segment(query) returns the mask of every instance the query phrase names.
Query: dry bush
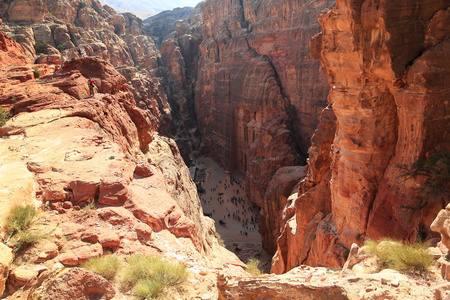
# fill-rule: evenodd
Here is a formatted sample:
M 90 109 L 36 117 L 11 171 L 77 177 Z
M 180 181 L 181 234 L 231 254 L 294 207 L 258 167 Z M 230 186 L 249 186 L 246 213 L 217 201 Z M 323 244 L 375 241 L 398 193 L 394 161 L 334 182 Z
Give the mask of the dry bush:
M 368 252 L 375 254 L 378 258 L 382 268 L 388 268 L 400 271 L 422 271 L 427 269 L 434 263 L 434 256 L 428 252 L 429 244 L 418 242 L 413 244 L 396 241 L 389 239 L 384 239 L 378 242 L 371 240 L 365 241 L 365 246 Z
M 252 259 L 249 259 L 246 265 L 246 271 L 252 275 L 255 276 L 260 276 L 264 273 L 263 272 L 260 267 L 260 260 L 259 260 L 255 258 L 250 258 Z
M 121 268 L 121 264 L 120 260 L 116 257 L 112 255 L 106 255 L 106 256 L 94 258 L 90 259 L 83 267 L 96 273 L 108 280 L 113 280 L 120 268 Z
M 158 257 L 149 257 L 137 254 L 130 257 L 127 261 L 129 265 L 125 270 L 124 281 L 132 284 L 135 292 L 141 298 L 158 298 L 166 288 L 176 288 L 181 286 L 186 280 L 188 276 L 188 272 L 185 266 L 177 262 L 170 262 Z
M 6 234 L 12 234 L 19 231 L 25 230 L 29 228 L 33 220 L 36 215 L 36 209 L 33 205 L 29 205 L 23 206 L 18 205 L 13 207 L 10 211 L 6 220 Z

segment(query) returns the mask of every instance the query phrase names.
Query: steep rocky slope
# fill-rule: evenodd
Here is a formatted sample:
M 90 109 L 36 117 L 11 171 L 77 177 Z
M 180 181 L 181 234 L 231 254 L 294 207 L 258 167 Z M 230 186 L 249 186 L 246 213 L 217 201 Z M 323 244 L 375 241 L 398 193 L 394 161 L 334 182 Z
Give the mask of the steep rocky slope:
M 44 63 L 37 67 L 43 75 L 52 74 L 66 60 L 66 68 L 80 72 L 64 70 L 28 88 L 28 82 L 34 79 L 33 67 L 6 68 L 5 85 L 16 83 L 19 89 L 4 88 L 1 105 L 21 113 L 63 108 L 62 115 L 42 113 L 42 122 L 60 123 L 60 118 L 77 117 L 91 120 L 106 132 L 104 139 L 114 137 L 113 150 L 134 157 L 138 151 L 145 153 L 176 152 L 174 143 L 162 137 L 149 146 L 152 136 L 147 134 L 149 129 L 174 137 L 185 163 L 200 149 L 206 154 L 215 157 L 225 168 L 244 173 L 247 177 L 247 190 L 252 200 L 263 209 L 260 226 L 264 248 L 274 255 L 272 272 L 283 273 L 301 264 L 341 267 L 352 243 L 361 243 L 368 238 L 390 237 L 413 240 L 419 235 L 426 238 L 432 236 L 429 227 L 436 214 L 447 203 L 447 198 L 429 199 L 420 194 L 427 177 L 404 178 L 404 166 L 449 150 L 448 99 L 450 15 L 447 1 L 404 0 L 400 2 L 343 0 L 338 1 L 208 0 L 198 7 L 183 21 L 169 21 L 153 33 L 158 39 L 159 51 L 141 20 L 130 14 L 120 15 L 96 1 L 14 1 L 0 3 L 0 13 L 8 22 L 1 27 L 24 47 L 12 54 L 5 35 L 3 62 L 8 65 L 34 61 Z M 165 221 L 156 221 L 125 200 L 130 194 L 142 199 L 141 190 L 155 191 L 155 181 L 135 181 L 135 161 L 125 157 L 123 166 L 110 166 L 121 169 L 120 175 L 105 178 L 95 173 L 96 180 L 89 180 L 71 169 L 58 168 L 61 173 L 42 165 L 21 166 L 24 190 L 17 190 L 17 195 L 28 195 L 36 180 L 40 182 L 39 196 L 84 203 L 86 199 L 102 199 L 105 205 L 122 204 L 158 230 L 166 229 L 180 237 L 189 236 L 197 250 L 205 249 L 205 229 L 196 211 L 201 207 L 176 200 L 184 197 L 193 198 L 192 191 L 177 192 L 185 183 L 177 172 L 164 175 L 170 188 L 165 191 L 170 208 L 163 206 Z M 162 175 L 152 169 L 168 161 L 170 170 L 182 162 L 177 153 L 173 159 L 143 156 L 143 174 Z M 87 95 L 86 77 L 95 77 L 101 93 L 112 94 L 77 103 Z M 110 83 L 100 74 L 113 73 L 109 65 L 83 56 L 96 56 L 109 62 L 125 77 Z M 12 120 L 4 129 L 9 135 L 27 131 Z M 76 182 L 67 181 L 73 174 L 89 192 L 85 196 Z M 76 152 L 70 155 L 85 161 L 91 154 Z M 46 95 L 57 94 L 55 103 L 49 103 Z M 99 67 L 99 74 L 91 74 L 89 65 Z M 295 166 L 303 163 L 309 151 L 308 167 Z M 104 115 L 91 110 L 89 106 L 98 106 Z M 23 145 L 19 142 L 8 146 L 20 150 Z M 309 56 L 321 61 L 324 77 L 319 71 L 319 63 Z M 55 182 L 49 180 L 49 172 L 56 176 Z M 110 197 L 108 188 L 118 193 Z M 119 124 L 109 125 L 117 117 Z M 117 156 L 107 152 L 104 157 Z M 132 118 L 122 117 L 124 112 Z
M 155 132 L 151 112 L 137 107 L 132 94 L 127 88 L 126 80 L 106 61 L 92 57 L 70 60 L 57 74 L 53 65 L 26 65 L 25 50 L 1 31 L 2 41 L 0 55 L 1 66 L 0 79 L 0 105 L 6 109 L 11 108 L 14 115 L 0 130 L 1 193 L 0 218 L 2 227 L 9 209 L 15 205 L 32 204 L 43 208 L 34 229 L 49 236 L 27 250 L 11 256 L 11 250 L 2 244 L 0 292 L 6 282 L 6 293 L 18 299 L 29 296 L 38 299 L 91 299 L 100 295 L 110 300 L 119 290 L 97 275 L 81 269 L 63 269 L 83 264 L 89 259 L 110 252 L 125 257 L 137 252 L 163 256 L 181 261 L 191 269 L 192 275 L 202 288 L 190 292 L 194 294 L 210 292 L 213 297 L 218 292 L 210 289 L 216 284 L 216 276 L 208 270 L 222 265 L 225 261 L 240 265 L 236 257 L 217 244 L 213 222 L 203 215 L 196 188 L 173 140 L 160 136 Z M 88 96 L 87 77 L 95 81 L 97 92 L 94 96 Z M 97 209 L 80 209 L 94 203 Z M 4 261 L 10 256 L 14 263 Z M 72 279 L 64 287 L 67 277 Z M 2 231 L 2 240 L 8 240 Z M 26 284 L 25 289 L 15 292 Z M 17 54 L 12 58 L 11 51 Z
M 449 110 L 448 103 L 449 91 L 445 84 L 450 78 L 449 49 L 449 3 L 445 1 L 422 1 L 406 0 L 399 3 L 384 1 L 338 1 L 335 7 L 321 14 L 319 19 L 323 33 L 315 37 L 312 44 L 313 56 L 321 60 L 324 71 L 332 87 L 329 100 L 335 115 L 328 108 L 313 139 L 313 146 L 310 151 L 310 174 L 301 184 L 299 191 L 300 197 L 295 200 L 295 215 L 287 222 L 283 233 L 278 242 L 278 252 L 272 268 L 273 272 L 284 272 L 299 264 L 339 266 L 344 262 L 343 256 L 353 242 L 360 242 L 366 238 L 389 237 L 414 240 L 419 233 L 423 236 L 427 236 L 431 222 L 448 199 L 423 198 L 420 188 L 424 183 L 426 177 L 405 178 L 399 165 L 409 165 L 419 159 L 425 159 L 431 155 L 449 150 Z M 438 187 L 444 192 L 448 187 L 444 186 Z
M 171 128 L 170 119 L 170 108 L 164 90 L 160 85 L 161 79 L 158 75 L 160 65 L 158 64 L 159 52 L 150 36 L 146 36 L 142 21 L 130 14 L 119 15 L 109 7 L 103 7 L 97 0 L 87 1 L 17 1 L 0 3 L 0 17 L 4 18 L 3 30 L 25 47 L 30 62 L 35 60 L 39 63 L 58 65 L 68 60 L 89 56 L 96 56 L 109 62 L 116 67 L 128 68 L 127 79 L 134 94 L 140 96 L 136 98 L 138 105 L 152 110 L 159 121 L 155 124 L 158 130 L 170 132 Z M 147 85 L 153 86 L 153 95 L 149 95 Z M 142 72 L 131 71 L 135 67 L 139 68 Z M 144 80 L 146 84 L 138 84 Z M 154 97 L 157 92 L 160 97 Z
M 143 21 L 148 26 L 150 33 L 154 39 L 157 45 L 160 46 L 162 41 L 169 37 L 176 29 L 179 24 L 184 20 L 189 17 L 194 9 L 191 7 L 186 7 L 182 8 L 177 8 L 172 10 L 164 11 Z

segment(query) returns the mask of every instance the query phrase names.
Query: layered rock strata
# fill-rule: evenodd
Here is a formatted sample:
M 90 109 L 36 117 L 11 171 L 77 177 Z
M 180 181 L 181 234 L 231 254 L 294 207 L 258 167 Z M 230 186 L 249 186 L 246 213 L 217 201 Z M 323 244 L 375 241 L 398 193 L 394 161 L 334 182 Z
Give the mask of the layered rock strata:
M 157 130 L 163 134 L 172 135 L 177 131 L 177 127 L 184 128 L 182 123 L 175 126 L 172 121 L 172 110 L 164 86 L 165 81 L 160 54 L 152 38 L 148 34 L 141 20 L 129 13 L 119 14 L 107 6 L 103 6 L 96 0 L 90 1 L 44 1 L 37 3 L 17 1 L 5 3 L 0 6 L 0 16 L 4 16 L 6 21 L 1 28 L 22 45 L 26 49 L 25 54 L 27 61 L 58 66 L 69 60 L 92 56 L 101 58 L 109 62 L 119 70 L 127 79 L 128 87 L 132 92 L 139 107 L 149 109 L 153 116 L 152 122 Z M 37 16 L 32 19 L 17 22 L 19 12 L 11 9 L 16 2 L 23 6 L 30 6 L 29 10 Z M 34 10 L 44 10 L 43 15 Z
M 244 276 L 220 271 L 218 278 L 219 299 L 312 299 L 316 300 L 323 299 L 360 299 L 364 300 L 387 299 L 408 299 L 413 295 L 422 299 L 444 299 L 448 294 L 448 284 L 442 278 L 430 276 L 426 279 L 401 273 L 397 271 L 386 269 L 380 271 L 375 257 L 364 252 L 364 248 L 359 249 L 354 244 L 355 256 L 349 258 L 348 263 L 354 262 L 346 265 L 351 267 L 345 271 L 341 270 L 335 271 L 322 267 L 312 267 L 303 265 L 295 268 L 283 275 L 267 274 L 255 277 Z M 437 250 L 438 256 L 443 255 Z
M 0 104 L 12 106 L 15 116 L 0 129 L 0 134 L 11 138 L 3 141 L 6 153 L 3 157 L 2 170 L 7 173 L 8 168 L 19 168 L 13 162 L 17 155 L 24 155 L 23 168 L 29 172 L 36 182 L 33 193 L 37 198 L 49 203 L 69 201 L 76 206 L 83 206 L 92 202 L 116 206 L 126 205 L 138 218 L 158 231 L 167 229 L 177 236 L 190 237 L 200 253 L 204 251 L 205 242 L 204 237 L 205 227 L 202 220 L 201 207 L 187 168 L 180 168 L 183 164 L 176 146 L 172 141 L 161 138 L 155 139 L 152 132 L 154 128 L 150 112 L 137 108 L 131 93 L 127 90 L 124 77 L 117 73 L 110 64 L 95 58 L 86 58 L 66 63 L 63 70 L 57 74 L 44 76 L 47 71 L 47 65 L 35 65 L 35 69 L 42 69 L 40 79 L 34 79 L 33 66 L 11 67 L 2 76 Z M 87 78 L 93 79 L 98 93 L 88 98 Z M 158 212 L 142 210 L 151 201 L 162 201 Z M 161 165 L 170 164 L 177 172 L 162 172 Z M 51 157 L 44 154 L 51 149 Z M 61 128 L 65 128 L 66 133 L 61 135 Z M 6 149 L 15 150 L 10 154 Z M 49 141 L 44 146 L 42 140 Z
M 243 171 L 247 174 L 248 193 L 253 201 L 263 208 L 264 194 L 273 174 L 279 167 L 300 164 L 302 153 L 306 153 L 311 135 L 318 122 L 318 114 L 325 105 L 328 88 L 326 82 L 319 72 L 319 65 L 309 57 L 308 40 L 319 31 L 319 25 L 313 17 L 333 3 L 332 1 L 317 1 L 313 4 L 305 1 L 230 1 L 206 1 L 202 6 L 204 21 L 203 40 L 201 45 L 195 99 L 199 127 L 205 148 L 227 168 Z
M 10 52 L 0 51 L 1 70 L 0 77 L 0 105 L 5 109 L 10 109 L 13 116 L 0 130 L 1 189 L 0 224 L 4 224 L 6 214 L 13 205 L 31 204 L 42 207 L 38 222 L 34 223 L 32 230 L 49 237 L 14 255 L 15 264 L 11 266 L 13 256 L 7 246 L 1 263 L 0 282 L 2 295 L 6 280 L 6 294 L 15 299 L 31 297 L 38 299 L 84 299 L 99 298 L 110 299 L 121 293 L 120 289 L 94 273 L 76 268 L 66 269 L 84 264 L 90 259 L 112 252 L 119 257 L 126 257 L 136 252 L 160 256 L 181 261 L 190 268 L 190 275 L 199 284 L 189 293 L 199 296 L 207 291 L 217 299 L 217 293 L 210 289 L 215 285 L 215 276 L 209 269 L 229 263 L 236 269 L 242 269 L 242 263 L 232 254 L 219 246 L 215 236 L 214 221 L 203 216 L 196 188 L 173 140 L 156 134 L 151 111 L 138 108 L 124 78 L 106 61 L 92 57 L 72 60 L 65 63 L 63 69 L 56 73 L 54 65 L 23 65 L 23 48 L 1 32 L 6 42 L 0 49 L 17 49 L 17 65 L 11 66 Z M 94 79 L 97 92 L 91 97 L 86 83 L 88 78 Z M 14 235 L 8 242 L 9 247 L 14 248 Z M 151 103 L 158 103 L 159 99 L 153 99 Z
M 186 18 L 189 18 L 193 10 L 193 7 L 186 7 L 182 8 L 177 8 L 170 10 L 164 11 L 154 16 L 147 18 L 144 22 L 149 29 L 150 33 L 154 39 L 157 45 L 160 46 L 163 41 L 169 37 Z
M 199 6 L 190 13 L 189 18 L 177 23 L 176 31 L 171 33 L 168 38 L 162 41 L 160 48 L 165 91 L 172 109 L 172 118 L 175 129 L 173 136 L 180 148 L 181 153 L 187 164 L 190 164 L 192 150 L 197 151 L 200 149 L 200 138 L 197 126 L 197 119 L 194 102 L 194 96 L 197 74 L 199 54 L 199 45 L 201 42 L 201 31 L 203 19 L 200 8 Z M 152 30 L 156 30 L 152 26 Z
M 272 270 L 276 272 L 284 272 L 299 264 L 338 266 L 343 264 L 343 255 L 353 242 L 361 243 L 364 238 L 376 239 L 387 236 L 394 238 L 414 240 L 419 232 L 429 235 L 429 226 L 439 210 L 448 201 L 430 198 L 421 202 L 420 186 L 425 182 L 426 177 L 404 178 L 400 165 L 410 165 L 418 160 L 449 149 L 449 121 L 448 104 L 449 90 L 444 86 L 450 77 L 449 50 L 448 29 L 443 29 L 448 22 L 449 4 L 444 1 L 422 1 L 406 0 L 399 3 L 384 1 L 337 1 L 336 6 L 322 14 L 319 19 L 323 32 L 314 38 L 311 46 L 313 56 L 321 60 L 324 72 L 331 86 L 329 101 L 336 116 L 336 127 L 330 123 L 331 117 L 326 117 L 323 128 L 319 127 L 314 138 L 322 141 L 323 145 L 317 144 L 310 149 L 310 176 L 300 185 L 299 198 L 295 200 L 296 214 L 287 224 L 278 244 L 278 252 Z

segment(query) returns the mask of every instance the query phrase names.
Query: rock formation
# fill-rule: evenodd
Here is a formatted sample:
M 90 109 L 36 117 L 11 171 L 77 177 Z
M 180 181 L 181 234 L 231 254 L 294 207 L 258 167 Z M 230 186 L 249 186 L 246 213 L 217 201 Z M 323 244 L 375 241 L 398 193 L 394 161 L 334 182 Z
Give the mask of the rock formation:
M 137 171 L 136 162 L 133 158 L 140 151 L 149 154 L 156 151 L 150 147 L 167 148 L 168 155 L 178 155 L 176 145 L 158 139 L 153 142 L 151 117 L 149 112 L 136 108 L 131 93 L 126 89 L 125 78 L 120 75 L 106 62 L 92 58 L 69 61 L 60 74 L 41 77 L 42 83 L 30 85 L 28 81 L 12 86 L 0 99 L 1 103 L 16 99 L 13 108 L 17 115 L 0 129 L 1 136 L 25 134 L 29 161 L 24 165 L 34 176 L 39 186 L 37 193 L 41 196 L 43 201 L 70 201 L 75 205 L 83 206 L 93 201 L 108 205 L 124 205 L 133 194 L 133 199 L 148 198 L 151 185 L 147 180 L 138 180 L 136 176 L 146 178 L 160 173 L 154 170 L 148 174 Z M 186 181 L 180 190 L 166 186 L 166 208 L 161 207 L 161 215 L 155 218 L 169 218 L 154 229 L 161 230 L 171 227 L 177 234 L 192 237 L 199 250 L 203 247 L 203 225 L 198 213 L 201 209 L 199 202 L 193 206 L 184 201 L 180 202 L 182 209 L 171 198 L 196 198 L 196 188 L 190 181 L 189 173 L 186 168 L 182 173 L 165 175 L 173 185 L 180 180 Z M 55 145 L 52 151 L 56 156 L 50 160 L 37 154 L 44 149 L 38 139 L 58 140 L 61 146 Z M 88 99 L 87 78 L 94 79 L 99 93 Z M 60 136 L 58 128 L 68 126 L 72 123 L 78 124 L 73 133 Z M 107 162 L 105 167 L 89 171 L 93 165 L 101 165 L 102 161 Z M 183 220 L 183 209 L 195 222 Z M 140 207 L 145 205 L 131 202 L 129 207 Z M 152 170 L 151 164 L 143 163 L 143 167 Z M 44 123 L 48 123 L 44 131 L 39 126 Z M 146 215 L 146 212 L 135 212 L 135 214 Z M 159 197 L 149 197 L 162 200 L 162 193 Z M 103 151 L 98 150 L 99 145 L 103 145 Z M 153 220 L 146 222 L 156 226 Z M 181 163 L 175 159 L 174 165 Z M 146 186 L 147 192 L 140 190 Z M 175 224 L 182 224 L 183 229 Z
M 388 269 L 377 271 L 376 257 L 360 254 L 359 263 L 345 273 L 341 271 L 336 271 L 321 267 L 299 266 L 284 274 L 279 275 L 267 274 L 256 277 L 250 277 L 224 272 L 219 273 L 218 279 L 219 299 L 312 299 L 316 300 L 323 299 L 362 299 L 366 300 L 385 299 L 410 299 L 412 294 L 421 299 L 444 299 L 448 294 L 448 283 L 441 279 L 437 278 L 428 281 L 409 275 L 402 274 L 396 271 Z M 364 270 L 361 265 L 365 266 Z
M 163 83 L 168 100 L 172 109 L 172 113 L 173 129 L 171 134 L 176 141 L 179 147 L 186 164 L 191 164 L 191 151 L 198 151 L 200 147 L 200 139 L 197 127 L 197 118 L 194 103 L 194 93 L 197 74 L 199 47 L 201 40 L 202 17 L 200 7 L 193 10 L 189 8 L 185 10 L 190 12 L 189 16 L 186 20 L 176 22 L 176 31 L 169 34 L 170 30 L 175 30 L 170 26 L 163 31 L 165 32 L 159 32 L 159 25 L 161 21 L 157 18 L 147 24 L 147 26 L 152 34 L 156 34 L 155 39 L 161 41 L 160 49 L 161 55 Z M 181 9 L 181 13 L 184 14 L 185 9 Z M 176 9 L 174 14 L 179 15 Z M 168 37 L 163 41 L 161 40 L 165 37 Z
M 302 264 L 341 267 L 352 244 L 387 236 L 403 240 L 434 236 L 428 229 L 440 209 L 446 206 L 448 197 L 425 197 L 420 190 L 429 178 L 403 173 L 415 162 L 449 152 L 448 91 L 445 84 L 450 81 L 450 9 L 447 1 L 403 0 L 395 4 L 387 0 L 375 1 L 345 0 L 332 1 L 208 0 L 191 12 L 188 19 L 145 25 L 131 14 L 119 14 L 95 0 L 78 1 L 16 0 L 0 3 L 0 16 L 7 21 L 0 32 L 0 105 L 15 115 L 0 131 L 0 156 L 1 160 L 0 193 L 8 194 L 9 203 L 1 202 L 0 220 L 13 203 L 48 203 L 43 221 L 55 225 L 54 242 L 37 245 L 29 263 L 12 268 L 6 290 L 10 295 L 29 282 L 27 293 L 38 298 L 45 285 L 60 282 L 66 271 L 49 271 L 41 266 L 43 262 L 60 267 L 74 267 L 110 251 L 126 256 L 138 252 L 180 257 L 196 271 L 195 280 L 215 288 L 216 274 L 200 280 L 211 267 L 234 261 L 225 267 L 240 269 L 243 264 L 217 245 L 213 222 L 203 216 L 196 189 L 184 164 L 199 150 L 214 157 L 228 169 L 246 173 L 249 197 L 262 208 L 261 229 L 264 248 L 275 255 L 272 266 L 273 273 L 284 273 Z M 219 289 L 211 294 L 226 299 L 257 299 L 262 285 L 269 287 L 271 299 L 281 288 L 286 294 L 316 291 L 339 299 L 355 293 L 330 280 L 325 285 L 306 285 L 275 277 L 268 279 L 248 279 L 240 273 L 223 285 L 224 278 L 219 277 Z M 72 269 L 78 282 L 96 282 L 104 298 L 113 297 L 110 287 L 91 274 Z M 55 294 L 62 289 L 70 291 L 66 298 L 95 297 L 87 290 L 73 291 L 70 287 L 55 285 Z M 87 78 L 94 79 L 98 94 L 88 98 Z M 10 267 L 9 259 L 1 263 L 0 286 Z M 86 214 L 80 209 L 95 202 L 98 208 Z M 308 167 L 298 167 L 309 151 Z M 374 298 L 393 296 L 370 290 Z M 448 196 L 448 183 L 441 188 Z M 320 62 L 325 76 L 319 72 Z M 148 35 L 152 32 L 157 42 Z
M 1 192 L 9 201 L 1 201 L 1 224 L 11 206 L 21 204 L 47 203 L 48 210 L 43 213 L 38 231 L 51 233 L 50 241 L 38 244 L 24 255 L 28 257 L 13 267 L 8 280 L 7 291 L 10 295 L 23 285 L 28 286 L 23 292 L 36 298 L 43 297 L 41 290 L 51 286 L 52 292 L 68 299 L 102 297 L 109 299 L 114 296 L 114 289 L 103 279 L 89 272 L 76 269 L 52 272 L 41 264 L 73 267 L 84 263 L 90 258 L 100 256 L 107 251 L 129 255 L 137 251 L 144 252 L 154 249 L 170 250 L 166 243 L 183 245 L 182 253 L 191 253 L 190 263 L 209 264 L 206 255 L 213 256 L 212 249 L 219 247 L 214 235 L 214 225 L 203 216 L 196 188 L 174 142 L 154 132 L 156 117 L 150 111 L 138 108 L 124 78 L 106 61 L 92 57 L 71 60 L 65 63 L 63 69 L 56 73 L 57 65 L 23 65 L 26 61 L 24 48 L 0 31 L 1 41 L 0 105 L 6 109 L 12 108 L 13 116 L 0 130 L 1 183 Z M 1 293 L 12 261 L 5 254 L 1 263 Z M 86 81 L 93 78 L 96 86 L 96 94 L 90 97 Z M 94 202 L 100 209 L 84 212 L 80 208 Z M 232 257 L 224 248 L 218 261 Z M 159 103 L 153 89 L 148 97 L 154 97 L 150 103 Z M 71 277 L 66 286 L 59 286 L 62 278 Z
M 448 248 L 450 248 L 450 227 L 449 225 L 450 217 L 449 215 L 450 207 L 448 204 L 445 209 L 441 210 L 436 218 L 433 222 L 430 227 L 430 229 L 436 232 L 440 233 L 442 243 Z
M 318 113 L 326 104 L 327 84 L 318 71 L 318 63 L 309 58 L 307 44 L 310 38 L 319 31 L 319 24 L 314 21 L 314 16 L 334 2 L 320 1 L 313 4 L 302 1 L 282 1 L 275 4 L 271 1 L 242 2 L 236 1 L 207 1 L 202 6 L 204 21 L 203 40 L 200 46 L 200 56 L 195 96 L 195 101 L 199 128 L 205 148 L 226 167 L 248 173 L 247 189 L 252 201 L 263 207 L 264 194 L 273 175 L 279 167 L 300 164 L 302 153 L 306 153 L 311 135 L 318 122 Z
M 31 61 L 27 61 L 26 51 L 21 45 L 16 43 L 7 35 L 3 32 L 1 32 L 0 39 L 0 46 L 1 44 L 0 53 L 0 65 L 18 65 L 23 64 Z M 0 26 L 2 22 L 0 18 Z
M 443 29 L 448 22 L 448 3 L 441 1 L 428 2 L 405 0 L 400 3 L 365 1 L 337 1 L 336 6 L 320 15 L 323 33 L 314 37 L 312 44 L 312 56 L 321 60 L 324 72 L 331 86 L 329 101 L 336 116 L 336 126 L 329 112 L 316 132 L 310 152 L 310 174 L 300 185 L 299 198 L 295 200 L 296 215 L 288 222 L 278 243 L 278 251 L 272 270 L 276 272 L 284 272 L 299 264 L 338 266 L 343 264 L 343 255 L 353 242 L 360 242 L 365 238 L 376 239 L 387 236 L 394 238 L 414 240 L 418 234 L 430 234 L 429 228 L 434 217 L 447 201 L 443 199 L 421 198 L 419 187 L 424 183 L 425 177 L 404 178 L 401 166 L 408 166 L 420 159 L 424 160 L 432 154 L 448 151 L 449 131 L 448 103 L 443 100 L 449 97 L 449 92 L 444 83 L 450 79 L 449 50 L 448 29 Z
M 153 38 L 158 46 L 160 46 L 163 40 L 167 39 L 177 28 L 180 24 L 184 20 L 189 17 L 193 10 L 193 7 L 184 7 L 182 8 L 177 8 L 170 10 L 164 11 L 154 16 L 147 18 L 144 22 L 148 27 Z

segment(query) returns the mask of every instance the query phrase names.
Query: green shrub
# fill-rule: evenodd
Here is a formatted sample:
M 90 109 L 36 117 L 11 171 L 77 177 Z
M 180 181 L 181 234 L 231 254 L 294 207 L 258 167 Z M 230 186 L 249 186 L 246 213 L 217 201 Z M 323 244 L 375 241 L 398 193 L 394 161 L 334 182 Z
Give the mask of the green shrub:
M 401 169 L 402 172 L 401 177 L 408 179 L 420 176 L 425 176 L 426 180 L 421 188 L 421 203 L 419 203 L 419 208 L 424 207 L 430 199 L 442 198 L 443 199 L 448 197 L 450 186 L 450 152 L 442 152 L 430 156 L 425 160 L 418 160 L 411 164 L 398 164 L 397 167 Z
M 12 241 L 14 245 L 13 252 L 16 253 L 20 251 L 25 248 L 29 247 L 47 238 L 48 236 L 47 234 L 40 231 L 41 230 L 33 229 L 28 229 L 24 230 L 18 231 L 18 233 L 14 235 Z
M 46 52 L 47 50 L 48 44 L 45 42 L 36 42 L 34 47 L 36 51 L 37 55 L 38 53 L 42 53 L 41 54 Z
M 81 1 L 79 5 L 80 9 L 89 6 L 83 1 Z
M 177 262 L 170 262 L 157 257 L 149 257 L 137 254 L 130 257 L 126 262 L 130 265 L 125 269 L 124 281 L 132 284 L 137 295 L 142 298 L 151 298 L 159 296 L 162 291 L 166 288 L 177 287 L 184 283 L 188 277 L 188 273 L 185 266 Z
M 30 226 L 33 220 L 36 215 L 36 210 L 34 206 L 30 205 L 24 206 L 15 206 L 11 209 L 7 218 L 6 219 L 6 234 L 10 234 L 28 229 Z
M 425 243 L 418 242 L 414 244 L 400 242 L 389 239 L 384 239 L 378 242 L 371 240 L 366 241 L 365 244 L 367 251 L 374 254 L 378 257 L 381 267 L 388 268 L 400 271 L 422 271 L 428 269 L 434 261 L 433 255 L 429 253 L 428 249 L 429 245 Z
M 258 259 L 254 258 L 251 259 L 250 258 L 246 265 L 246 271 L 252 275 L 255 276 L 260 276 L 264 273 L 263 272 L 260 268 L 260 262 Z
M 67 46 L 64 44 L 60 44 L 56 47 L 61 53 L 62 51 L 67 49 Z
M 164 289 L 164 285 L 159 281 L 154 280 L 147 278 L 145 278 L 140 280 L 135 284 L 134 289 L 134 290 L 138 297 L 142 298 L 155 297 L 162 293 Z
M 11 117 L 11 113 L 6 110 L 2 107 L 0 105 L 0 127 L 2 127 Z
M 41 74 L 41 72 L 38 68 L 34 67 L 36 68 L 33 68 L 34 77 L 36 78 L 40 78 Z
M 77 44 L 77 38 L 73 35 L 71 33 L 70 38 L 72 43 L 76 46 Z
M 6 219 L 6 223 L 5 230 L 8 236 L 7 241 L 11 240 L 13 247 L 14 253 L 16 253 L 27 247 L 28 247 L 44 239 L 49 235 L 43 232 L 39 229 L 31 227 L 37 214 L 36 208 L 30 204 L 25 206 L 15 206 L 11 209 L 7 218 Z
M 113 280 L 121 266 L 121 263 L 117 257 L 110 255 L 101 257 L 95 258 L 90 259 L 84 266 L 85 268 L 94 272 L 100 275 L 108 280 Z

